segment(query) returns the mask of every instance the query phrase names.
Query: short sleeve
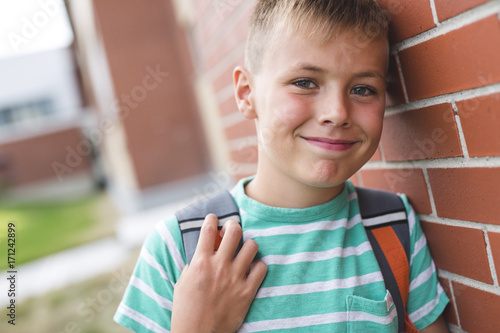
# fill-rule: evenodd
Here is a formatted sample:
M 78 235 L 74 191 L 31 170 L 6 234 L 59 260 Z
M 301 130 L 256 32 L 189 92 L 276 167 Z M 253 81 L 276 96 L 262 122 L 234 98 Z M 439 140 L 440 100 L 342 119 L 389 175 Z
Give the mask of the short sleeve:
M 135 332 L 169 332 L 171 324 L 171 316 L 174 286 L 179 277 L 181 272 L 185 265 L 185 256 L 182 250 L 182 241 L 176 218 L 172 217 L 166 221 L 158 223 L 143 244 L 137 263 L 121 302 L 114 316 L 116 322 Z
M 410 275 L 409 296 L 407 306 L 407 312 L 410 318 L 418 330 L 421 330 L 434 322 L 443 311 L 449 301 L 447 296 L 439 282 L 435 265 L 428 248 L 426 238 L 422 230 L 418 217 L 409 203 L 406 196 L 402 195 L 401 197 L 406 207 L 408 217 L 410 232 Z

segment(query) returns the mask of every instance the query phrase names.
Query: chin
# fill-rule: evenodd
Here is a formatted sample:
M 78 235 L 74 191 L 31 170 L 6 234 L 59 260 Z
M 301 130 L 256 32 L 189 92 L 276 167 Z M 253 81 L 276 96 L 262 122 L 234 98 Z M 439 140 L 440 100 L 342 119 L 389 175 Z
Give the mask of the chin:
M 339 170 L 338 165 L 332 165 L 328 163 L 323 163 L 309 170 L 307 170 L 303 173 L 304 177 L 304 182 L 311 186 L 320 188 L 324 188 L 335 187 L 344 184 L 356 171 L 345 170 L 341 168 Z
M 308 177 L 304 181 L 304 183 L 312 187 L 324 189 L 336 187 L 344 184 L 350 177 L 344 177 L 337 175 L 333 176 L 329 176 L 321 175 L 323 176 L 318 176 Z

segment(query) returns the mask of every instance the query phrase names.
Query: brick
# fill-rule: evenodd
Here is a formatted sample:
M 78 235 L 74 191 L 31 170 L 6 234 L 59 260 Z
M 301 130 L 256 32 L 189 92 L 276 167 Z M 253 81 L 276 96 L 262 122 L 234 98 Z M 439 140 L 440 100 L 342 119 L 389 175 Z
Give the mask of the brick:
M 500 94 L 493 95 L 457 102 L 457 106 L 469 154 L 472 157 L 496 156 L 500 156 L 500 140 L 498 134 L 498 130 L 500 127 Z
M 362 169 L 360 173 L 362 178 L 363 185 L 367 187 L 380 189 L 400 193 L 404 193 L 407 195 L 415 209 L 420 214 L 430 214 L 432 211 L 430 201 L 424 176 L 420 169 L 397 169 L 375 170 L 376 169 L 366 170 Z
M 355 174 L 349 179 L 351 181 L 354 186 L 358 186 L 360 185 L 358 180 L 358 176 L 359 175 Z
M 450 302 L 446 307 L 443 313 L 444 316 L 446 321 L 447 322 L 455 325 L 458 326 L 458 322 L 456 314 L 456 310 L 453 302 Z M 445 292 L 450 300 L 452 300 L 452 294 L 449 280 L 444 278 L 439 277 L 440 284 L 441 284 Z
M 462 284 L 458 282 L 453 282 L 453 288 L 462 329 L 470 333 L 497 333 L 500 326 L 500 296 Z
M 429 169 L 427 170 L 438 216 L 462 220 L 489 223 L 500 225 L 500 198 L 498 190 L 500 187 L 500 168 L 450 168 L 448 169 Z
M 497 276 L 497 279 L 500 280 L 500 233 L 490 232 L 489 231 L 488 236 L 490 242 L 491 250 L 493 257 L 496 272 Z
M 231 97 L 227 99 L 223 102 L 219 104 L 220 115 L 223 116 L 225 116 L 235 112 L 239 112 L 238 109 L 235 99 L 232 95 Z
M 200 45 L 205 45 L 210 42 L 210 40 L 216 32 L 219 26 L 220 20 L 214 13 L 213 8 L 207 6 L 207 13 L 202 16 L 195 29 L 195 33 L 197 34 Z
M 246 40 L 248 32 L 248 28 L 251 12 L 247 11 L 244 16 L 239 19 L 234 26 L 227 28 L 224 32 L 223 36 L 220 37 L 218 41 L 215 41 L 216 45 L 212 48 L 210 44 L 211 53 L 207 54 L 204 60 L 205 68 L 210 69 L 237 47 L 244 44 Z M 207 46 L 206 44 L 200 46 L 202 49 Z
M 389 67 L 388 71 L 386 92 L 387 90 L 386 99 L 386 107 L 396 106 L 405 103 L 405 100 L 403 88 L 400 77 L 395 57 L 390 57 Z
M 454 118 L 454 112 L 450 104 L 440 104 L 421 109 L 398 113 L 386 116 L 384 120 L 384 127 L 381 141 L 382 147 L 386 161 L 400 161 L 430 159 L 434 158 L 455 157 L 463 155 L 458 132 Z
M 244 121 L 238 123 L 225 129 L 226 139 L 229 140 L 237 138 L 240 138 L 253 135 L 256 135 L 255 125 L 252 121 L 248 121 L 244 120 Z
M 236 61 L 232 62 L 228 62 L 225 67 L 226 67 L 224 71 L 218 77 L 213 80 L 213 86 L 215 91 L 219 91 L 225 88 L 230 85 L 233 85 L 233 72 L 235 67 L 238 66 L 243 66 L 244 64 L 244 54 L 242 53 L 240 57 Z
M 490 284 L 493 283 L 489 266 L 484 235 L 482 230 L 454 226 L 444 225 L 422 221 L 422 227 L 427 238 L 428 245 L 436 265 L 438 268 Z
M 381 6 L 388 11 L 391 19 L 390 26 L 390 39 L 392 43 L 395 43 L 423 32 L 435 27 L 435 25 L 429 1 L 395 0 L 378 0 Z
M 214 80 L 213 79 L 212 83 L 214 90 L 218 92 L 228 87 L 229 86 L 233 86 L 233 81 L 232 74 L 235 66 L 233 64 L 229 64 L 221 75 Z
M 247 173 L 237 173 L 239 174 L 234 174 L 233 177 L 235 181 L 236 182 L 240 181 L 240 180 L 254 175 L 254 173 L 251 174 Z
M 369 161 L 382 161 L 380 149 L 377 149 Z
M 479 87 L 500 81 L 500 66 L 498 66 L 498 54 L 500 54 L 500 26 L 498 17 L 494 15 L 482 20 L 404 50 L 399 53 L 400 61 L 404 77 L 409 99 L 411 101 Z
M 194 33 L 200 43 L 199 45 L 206 45 L 218 34 L 229 19 L 236 13 L 237 6 L 241 4 L 242 0 L 239 4 L 234 1 L 230 2 L 223 0 L 209 0 L 204 3 L 199 4 L 195 7 L 200 7 L 201 11 L 195 21 L 194 28 Z
M 485 3 L 490 0 L 434 0 L 437 14 L 439 23 L 441 22 L 464 12 Z
M 231 161 L 238 163 L 257 163 L 258 151 L 258 150 L 257 146 L 251 146 L 253 147 L 249 147 L 239 150 L 231 151 L 230 155 L 231 159 Z
M 198 24 L 201 19 L 205 16 L 208 9 L 210 4 L 212 4 L 213 0 L 195 0 L 197 1 L 193 1 L 193 5 L 192 7 L 194 10 L 194 25 Z

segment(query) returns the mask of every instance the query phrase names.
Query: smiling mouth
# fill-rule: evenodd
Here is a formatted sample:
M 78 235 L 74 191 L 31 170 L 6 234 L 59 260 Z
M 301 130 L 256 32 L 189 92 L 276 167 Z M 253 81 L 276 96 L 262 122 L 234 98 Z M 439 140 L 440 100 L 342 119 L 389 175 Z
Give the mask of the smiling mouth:
M 330 151 L 344 151 L 348 150 L 354 146 L 358 141 L 338 139 L 334 139 L 315 137 L 301 137 L 306 141 L 311 144 L 320 148 Z

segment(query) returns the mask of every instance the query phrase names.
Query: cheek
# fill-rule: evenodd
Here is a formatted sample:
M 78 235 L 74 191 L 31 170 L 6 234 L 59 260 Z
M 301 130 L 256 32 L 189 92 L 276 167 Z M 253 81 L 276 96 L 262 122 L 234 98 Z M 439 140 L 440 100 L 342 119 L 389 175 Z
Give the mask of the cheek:
M 358 125 L 362 130 L 370 139 L 374 139 L 379 140 L 382 131 L 383 119 L 384 111 L 378 108 L 376 109 L 372 109 L 362 110 L 362 112 L 358 113 L 356 121 Z
M 274 109 L 272 113 L 274 121 L 282 124 L 283 128 L 289 129 L 300 126 L 302 124 L 310 118 L 310 107 L 309 103 L 299 96 L 291 95 L 285 95 L 284 98 L 278 99 L 274 105 Z

